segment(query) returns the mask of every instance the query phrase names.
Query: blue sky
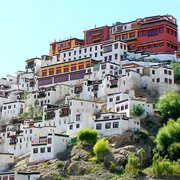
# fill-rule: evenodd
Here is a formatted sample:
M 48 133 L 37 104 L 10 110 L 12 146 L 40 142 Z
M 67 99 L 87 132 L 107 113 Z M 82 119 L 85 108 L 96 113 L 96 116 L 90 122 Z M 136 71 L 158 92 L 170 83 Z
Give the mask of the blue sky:
M 15 72 L 19 70 L 24 70 L 25 66 L 25 61 L 30 58 L 39 57 L 43 54 L 49 54 L 49 44 L 56 39 L 63 39 L 69 37 L 83 38 L 83 31 L 97 26 L 110 25 L 116 21 L 127 22 L 134 20 L 137 18 L 141 18 L 149 16 L 171 14 L 176 18 L 179 25 L 180 19 L 180 4 L 179 0 L 137 0 L 60 0 L 0 0 L 0 74 L 0 78 L 4 77 L 8 74 L 14 75 Z

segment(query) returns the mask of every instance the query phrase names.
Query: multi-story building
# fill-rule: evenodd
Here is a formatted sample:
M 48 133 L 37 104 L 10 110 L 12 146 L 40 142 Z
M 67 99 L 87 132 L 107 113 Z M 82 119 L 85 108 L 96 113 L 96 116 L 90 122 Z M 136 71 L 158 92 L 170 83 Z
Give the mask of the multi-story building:
M 50 56 L 52 56 L 56 54 L 59 54 L 60 51 L 69 49 L 73 48 L 77 45 L 84 45 L 84 40 L 75 38 L 70 38 L 72 39 L 68 39 L 63 41 L 56 42 L 55 40 L 54 42 L 50 44 L 50 51 L 49 49 Z
M 105 41 L 110 39 L 111 35 L 110 27 L 108 26 L 103 26 L 101 27 L 95 28 L 87 30 L 84 31 L 84 35 L 85 45 L 87 45 L 99 42 Z
M 122 40 L 128 43 L 128 50 L 146 50 L 154 52 L 172 52 L 177 51 L 178 47 L 178 35 L 177 22 L 175 18 L 171 15 L 161 15 L 163 16 L 157 15 L 159 16 L 152 16 L 138 19 L 134 21 L 123 23 L 118 22 L 112 26 L 112 38 L 115 40 Z
M 71 80 L 71 84 L 73 80 L 79 80 L 84 78 L 85 70 L 88 67 L 94 64 L 96 64 L 99 62 L 90 58 L 85 58 L 83 59 L 79 59 L 74 61 L 61 63 L 49 65 L 41 67 L 41 78 L 38 79 L 38 82 L 39 86 L 50 85 L 54 84 L 63 83 L 68 84 Z

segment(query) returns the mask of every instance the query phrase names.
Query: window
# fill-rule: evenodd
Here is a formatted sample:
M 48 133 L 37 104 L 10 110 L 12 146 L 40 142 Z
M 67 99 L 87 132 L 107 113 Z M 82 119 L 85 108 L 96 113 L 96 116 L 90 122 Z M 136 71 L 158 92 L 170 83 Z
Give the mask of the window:
M 32 133 L 32 129 L 30 129 L 30 135 Z
M 119 112 L 120 108 L 118 106 L 116 109 L 116 112 Z
M 118 35 L 119 36 L 115 36 L 115 40 L 120 40 L 120 36 Z
M 47 147 L 47 152 L 51 152 L 51 147 Z
M 38 148 L 33 148 L 33 152 L 34 154 L 38 153 Z
M 87 51 L 86 47 L 84 50 L 85 54 Z
M 155 74 L 155 70 L 152 70 L 152 74 Z
M 117 96 L 116 99 L 116 101 L 119 101 L 120 100 L 120 96 Z
M 118 128 L 119 126 L 119 122 L 113 122 L 113 128 Z
M 97 50 L 97 46 L 95 46 L 95 50 Z
M 107 123 L 105 123 L 105 129 L 110 129 L 111 127 L 111 123 L 109 122 Z
M 125 104 L 125 109 L 128 109 L 128 104 Z
M 121 111 L 125 110 L 124 109 L 124 106 L 121 106 Z
M 102 129 L 102 124 L 101 123 L 97 123 L 96 126 L 97 131 L 98 130 Z
M 109 98 L 109 102 L 113 102 L 113 98 Z
M 115 44 L 114 45 L 114 49 L 118 49 L 118 43 L 117 43 Z
M 116 57 L 114 57 L 116 61 L 118 58 L 118 54 L 113 55 Z
M 169 33 L 169 28 L 166 29 L 167 33 Z
M 164 74 L 167 74 L 167 70 L 164 70 Z
M 135 32 L 133 32 L 129 34 L 130 39 L 131 38 L 135 37 Z
M 148 30 L 148 36 L 154 36 L 158 35 L 158 29 L 151 29 L 153 30 Z
M 70 125 L 69 128 L 71 131 L 73 129 L 73 125 Z
M 95 53 L 95 57 L 97 57 L 97 53 Z
M 168 74 L 171 75 L 171 71 L 168 71 Z
M 66 57 L 66 53 L 64 53 L 64 57 Z
M 76 55 L 76 51 L 74 51 L 74 55 Z
M 138 32 L 138 37 L 141 37 L 141 32 Z
M 69 52 L 69 56 L 71 56 L 71 52 Z
M 164 43 L 159 43 L 159 46 L 164 46 Z
M 104 61 L 107 62 L 107 57 L 108 56 L 104 57 Z
M 122 37 L 122 39 L 127 39 L 128 38 L 128 34 L 123 34 Z
M 45 147 L 41 148 L 40 147 L 40 151 L 41 153 L 45 153 Z
M 113 51 L 112 50 L 112 45 L 107 45 L 103 47 L 103 51 L 104 53 L 109 52 Z
M 80 128 L 80 124 L 76 124 L 76 128 Z
M 52 138 L 48 138 L 48 144 L 52 144 Z
M 168 79 L 166 78 L 164 78 L 165 83 L 168 83 Z
M 90 47 L 90 53 L 92 51 L 92 47 Z
M 155 46 L 153 47 L 158 47 L 158 43 L 157 43 L 153 45 Z
M 112 59 L 112 55 L 109 56 L 109 61 L 113 60 Z
M 142 36 L 147 36 L 147 31 L 142 31 Z
M 157 78 L 157 83 L 161 82 L 160 81 L 160 78 Z
M 76 116 L 76 121 L 80 121 L 80 116 L 82 115 L 79 114 L 77 115 Z
M 81 50 L 79 50 L 79 54 L 81 54 Z
M 160 27 L 159 29 L 159 33 L 164 33 L 164 27 Z

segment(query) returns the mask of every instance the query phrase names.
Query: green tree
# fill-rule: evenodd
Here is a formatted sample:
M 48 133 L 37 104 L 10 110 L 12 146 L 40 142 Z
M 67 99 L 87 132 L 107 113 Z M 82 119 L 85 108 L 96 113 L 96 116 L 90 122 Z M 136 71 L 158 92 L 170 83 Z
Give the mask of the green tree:
M 98 136 L 98 132 L 95 130 L 90 128 L 86 128 L 81 130 L 78 132 L 78 139 L 80 142 L 92 145 L 96 143 Z
M 34 109 L 31 104 L 28 110 L 28 114 L 31 119 L 35 118 L 34 117 Z
M 140 167 L 140 161 L 139 157 L 137 157 L 134 153 L 130 153 L 132 154 L 129 154 L 128 159 L 128 163 L 127 163 L 125 168 L 125 172 L 134 174 L 135 176 L 138 172 Z
M 160 96 L 160 97 L 156 105 L 157 109 L 161 112 L 161 114 L 164 118 L 168 120 L 169 118 L 176 119 L 180 117 L 180 94 L 174 91 L 172 91 L 168 93 L 163 94 L 165 95 Z
M 105 140 L 104 138 L 99 140 L 98 140 L 94 146 L 93 148 L 93 152 L 95 153 L 97 157 L 103 156 L 106 151 L 108 150 L 109 144 L 108 140 Z
M 180 158 L 180 118 L 176 121 L 175 121 L 171 119 L 168 121 L 167 125 L 165 125 L 159 130 L 157 135 L 155 139 L 156 146 L 155 148 L 155 152 L 158 152 L 163 157 L 167 156 L 168 157 L 172 160 L 178 160 L 176 159 Z
M 142 169 L 142 159 L 144 156 L 146 152 L 144 148 L 142 148 L 139 150 L 140 160 L 140 165 Z
M 180 80 L 180 63 L 175 61 L 176 60 L 172 60 L 171 63 L 171 65 L 174 71 L 174 77 L 175 81 Z
M 39 103 L 38 99 L 35 99 L 34 104 L 35 108 L 38 108 L 36 107 L 40 104 Z
M 131 116 L 138 117 L 142 116 L 144 114 L 145 110 L 142 105 L 138 104 L 139 105 L 135 105 L 131 108 L 130 112 Z

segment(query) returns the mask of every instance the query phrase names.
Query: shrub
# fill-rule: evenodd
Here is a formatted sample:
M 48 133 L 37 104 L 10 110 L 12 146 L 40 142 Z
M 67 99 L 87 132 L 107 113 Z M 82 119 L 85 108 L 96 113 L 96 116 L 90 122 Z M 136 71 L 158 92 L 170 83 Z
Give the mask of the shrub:
M 63 166 L 63 162 L 61 161 L 59 161 L 56 165 L 57 168 L 61 168 Z
M 97 163 L 99 162 L 97 157 L 92 157 L 87 160 L 90 161 Z
M 90 128 L 86 128 L 81 130 L 78 132 L 78 140 L 82 142 L 83 143 L 89 144 L 92 145 L 96 143 L 98 136 L 98 132 L 95 130 Z
M 110 163 L 110 172 L 115 172 L 115 164 L 112 160 Z
M 135 175 L 137 175 L 137 174 L 139 171 L 140 164 L 140 160 L 134 153 L 130 153 L 132 154 L 129 154 L 128 159 L 128 163 L 126 165 L 125 170 L 127 173 L 131 173 Z
M 97 141 L 93 148 L 93 150 L 97 157 L 103 155 L 108 149 L 109 144 L 108 140 L 102 139 L 101 139 Z
M 46 162 L 46 166 L 51 165 L 51 163 L 52 162 L 48 161 Z
M 139 104 L 138 105 L 134 105 L 131 109 L 130 112 L 131 116 L 138 117 L 142 116 L 144 114 L 145 110 L 143 106 Z

